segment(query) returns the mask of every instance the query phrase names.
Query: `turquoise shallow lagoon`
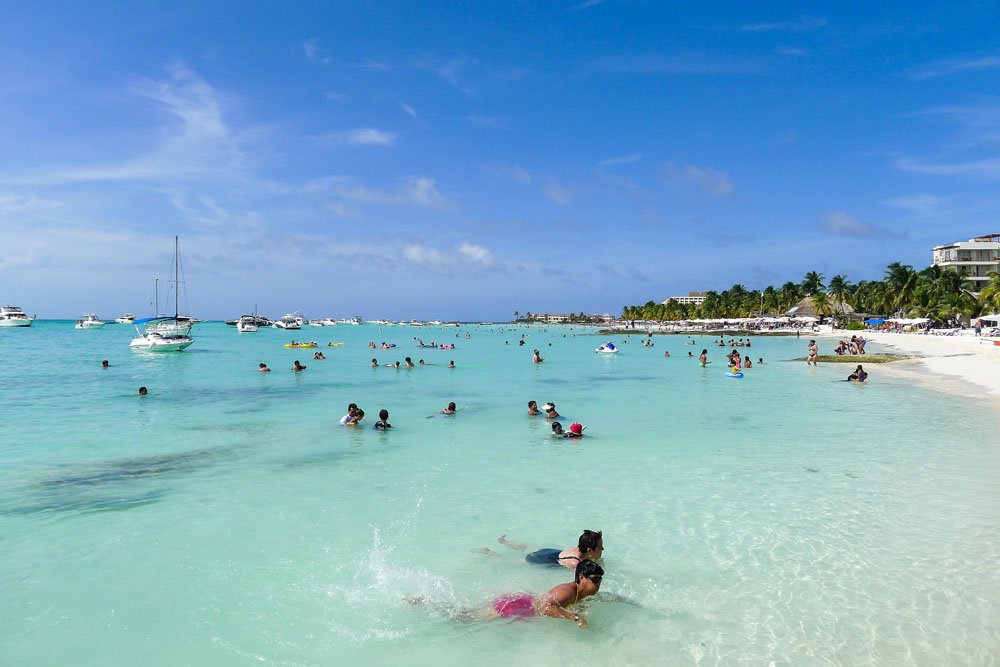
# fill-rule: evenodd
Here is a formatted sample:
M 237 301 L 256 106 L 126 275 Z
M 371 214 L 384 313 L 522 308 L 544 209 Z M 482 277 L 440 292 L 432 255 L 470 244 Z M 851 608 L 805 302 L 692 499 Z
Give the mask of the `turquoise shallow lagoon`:
M 1000 419 L 994 404 L 953 397 L 882 376 L 874 365 L 866 385 L 844 383 L 847 365 L 811 367 L 785 360 L 804 355 L 805 339 L 756 337 L 747 353 L 766 362 L 731 381 L 710 336 L 686 347 L 683 337 L 656 337 L 654 348 L 642 348 L 637 335 L 610 359 L 592 352 L 602 340 L 579 328 L 519 329 L 346 326 L 241 334 L 221 324 L 198 325 L 195 345 L 180 354 L 131 353 L 132 327 L 111 324 L 98 331 L 75 331 L 71 322 L 39 322 L 28 330 L 0 330 L 0 401 L 3 417 L 0 475 L 0 665 L 618 664 L 685 665 L 986 665 L 1000 662 Z M 530 565 L 494 540 L 500 534 L 541 547 L 571 547 L 582 528 L 605 531 L 605 592 L 627 596 L 635 605 L 597 599 L 583 606 L 590 629 L 551 619 L 469 624 L 403 601 L 408 594 L 471 608 L 509 591 L 544 591 L 572 574 Z M 526 400 L 554 401 L 566 420 L 587 424 L 586 439 L 553 440 L 544 418 L 526 416 Z M 346 343 L 313 362 L 312 351 L 282 348 L 293 337 Z M 351 400 L 367 411 L 367 428 L 349 429 L 336 425 Z M 381 362 L 422 358 L 433 366 L 399 370 L 368 367 L 373 355 Z M 457 343 L 456 350 L 418 349 L 412 337 Z M 705 370 L 685 355 L 704 347 L 717 362 Z M 370 429 L 381 407 L 390 409 L 391 433 Z M 436 414 L 450 400 L 466 408 L 453 417 Z M 366 349 L 368 340 L 397 342 L 392 351 Z M 473 551 L 491 545 L 503 558 L 494 560 Z M 531 349 L 539 348 L 549 361 L 531 364 Z M 296 358 L 309 367 L 299 375 L 288 370 Z M 259 360 L 271 365 L 271 374 L 256 373 Z

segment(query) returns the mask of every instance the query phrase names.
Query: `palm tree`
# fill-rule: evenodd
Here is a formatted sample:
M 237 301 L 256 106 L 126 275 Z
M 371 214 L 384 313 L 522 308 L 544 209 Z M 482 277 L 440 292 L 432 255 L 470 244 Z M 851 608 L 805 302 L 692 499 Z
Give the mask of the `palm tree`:
M 894 310 L 901 309 L 910 303 L 919 280 L 919 276 L 912 266 L 895 262 L 889 264 L 885 272 L 888 289 L 887 294 L 890 306 Z
M 831 314 L 832 310 L 829 295 L 824 292 L 818 292 L 811 297 L 813 306 L 817 314 L 822 317 Z
M 519 311 L 514 311 L 514 319 L 515 321 L 519 319 L 520 317 Z
M 801 285 L 802 292 L 808 296 L 812 296 L 823 290 L 825 286 L 823 283 L 823 274 L 813 271 L 811 271 L 806 273 L 802 282 Z
M 843 306 L 852 286 L 845 275 L 835 275 L 830 281 L 827 292 L 839 305 L 841 312 L 843 312 Z

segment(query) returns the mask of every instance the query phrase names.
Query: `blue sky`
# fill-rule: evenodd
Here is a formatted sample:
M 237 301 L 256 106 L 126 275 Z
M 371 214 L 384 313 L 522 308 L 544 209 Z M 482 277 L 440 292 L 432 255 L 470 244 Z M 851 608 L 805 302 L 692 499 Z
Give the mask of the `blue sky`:
M 619 312 L 622 305 L 741 283 L 752 289 L 799 279 L 809 270 L 871 280 L 892 260 L 927 266 L 932 245 L 1000 231 L 1000 47 L 997 3 L 827 3 L 774 3 L 682 4 L 620 0 L 551 2 L 3 3 L 0 44 L 0 298 L 45 317 L 148 312 L 154 277 L 167 278 L 174 234 L 180 235 L 189 309 L 200 317 L 233 317 L 258 305 L 261 313 L 447 319 L 509 318 L 513 312 Z

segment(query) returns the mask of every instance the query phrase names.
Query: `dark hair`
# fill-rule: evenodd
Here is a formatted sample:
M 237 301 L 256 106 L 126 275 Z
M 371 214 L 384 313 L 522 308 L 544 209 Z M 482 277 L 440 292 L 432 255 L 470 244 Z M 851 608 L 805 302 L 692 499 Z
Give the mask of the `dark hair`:
M 456 410 L 456 404 L 453 402 L 449 402 L 448 407 L 449 410 Z
M 357 410 L 354 414 L 356 419 L 358 419 L 363 418 L 365 414 L 363 410 L 359 409 L 357 409 Z
M 410 362 L 411 364 L 411 359 L 410 357 L 406 357 L 405 360 L 406 362 Z
M 579 583 L 581 576 L 590 579 L 593 576 L 603 576 L 604 572 L 603 568 L 593 560 L 585 558 L 579 561 L 575 570 L 575 583 Z
M 348 409 L 348 413 L 349 413 L 353 410 L 357 410 L 358 407 L 357 404 L 353 402 L 349 404 Z
M 532 400 L 528 401 L 528 406 L 530 409 L 533 405 L 537 406 L 537 402 L 535 400 Z
M 379 413 L 379 418 L 383 421 L 387 419 L 389 415 L 388 410 L 384 409 L 381 409 Z
M 707 354 L 707 349 L 703 349 L 701 354 Z
M 578 541 L 578 547 L 581 553 L 581 555 L 587 552 L 596 550 L 602 539 L 602 531 L 598 531 L 584 530 Z
M 372 361 L 372 363 L 377 363 L 377 359 L 375 358 L 373 358 Z
M 147 389 L 145 386 L 141 386 L 138 391 L 138 392 L 140 395 L 144 395 L 147 393 Z
M 265 363 L 261 362 L 260 364 L 259 362 L 259 367 L 261 368 L 265 367 Z

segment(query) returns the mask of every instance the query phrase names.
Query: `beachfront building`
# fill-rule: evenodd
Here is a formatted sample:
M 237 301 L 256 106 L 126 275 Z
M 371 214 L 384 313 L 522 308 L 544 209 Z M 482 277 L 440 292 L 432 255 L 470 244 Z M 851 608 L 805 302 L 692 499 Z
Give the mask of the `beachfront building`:
M 615 318 L 610 314 L 585 314 L 585 313 L 553 314 L 529 313 L 522 318 L 518 317 L 519 321 L 537 322 L 549 324 L 574 323 L 608 323 L 613 322 Z
M 687 296 L 674 296 L 660 302 L 665 305 L 672 300 L 679 304 L 688 304 L 701 305 L 705 300 L 707 293 L 703 291 L 701 292 L 689 292 Z
M 980 291 L 989 280 L 989 272 L 1000 271 L 1000 234 L 990 234 L 973 238 L 966 242 L 959 242 L 933 247 L 932 265 L 958 270 L 965 269 L 968 279 L 973 283 L 975 292 Z

